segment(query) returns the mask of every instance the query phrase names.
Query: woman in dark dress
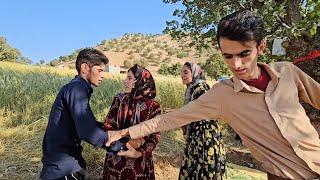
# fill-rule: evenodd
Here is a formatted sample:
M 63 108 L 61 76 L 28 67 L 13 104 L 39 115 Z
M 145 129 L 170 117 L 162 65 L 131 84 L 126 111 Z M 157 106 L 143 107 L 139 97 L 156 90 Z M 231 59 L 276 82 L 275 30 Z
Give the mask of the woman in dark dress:
M 105 131 L 112 130 L 120 130 L 131 126 L 152 118 L 161 113 L 159 103 L 154 100 L 156 94 L 155 83 L 152 76 L 148 70 L 138 65 L 135 65 L 128 70 L 127 77 L 125 81 L 125 92 L 117 94 L 114 98 L 109 112 L 107 116 L 103 127 Z M 160 139 L 160 134 L 157 133 L 141 139 L 128 141 L 136 149 L 134 158 L 130 158 L 122 156 L 118 156 L 112 153 L 107 153 L 106 155 L 104 167 L 103 179 L 108 180 L 118 180 L 122 179 L 131 180 L 155 180 L 154 167 L 152 157 L 152 153 Z

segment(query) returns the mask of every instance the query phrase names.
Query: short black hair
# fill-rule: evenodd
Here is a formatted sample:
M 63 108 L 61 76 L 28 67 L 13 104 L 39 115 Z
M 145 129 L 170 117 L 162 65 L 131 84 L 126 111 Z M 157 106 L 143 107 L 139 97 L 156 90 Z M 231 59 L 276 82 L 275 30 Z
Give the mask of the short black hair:
M 81 69 L 81 64 L 85 63 L 89 65 L 90 68 L 94 66 L 98 66 L 102 64 L 107 64 L 109 63 L 109 59 L 100 51 L 96 49 L 92 48 L 86 48 L 82 50 L 78 53 L 78 55 L 76 61 L 76 68 L 79 74 Z
M 226 39 L 242 42 L 252 41 L 253 40 L 259 45 L 265 36 L 264 24 L 263 19 L 255 15 L 251 12 L 248 10 L 240 10 L 242 11 L 237 11 L 222 18 L 219 23 L 218 26 L 216 38 L 219 45 L 220 47 L 220 38 L 228 38 Z

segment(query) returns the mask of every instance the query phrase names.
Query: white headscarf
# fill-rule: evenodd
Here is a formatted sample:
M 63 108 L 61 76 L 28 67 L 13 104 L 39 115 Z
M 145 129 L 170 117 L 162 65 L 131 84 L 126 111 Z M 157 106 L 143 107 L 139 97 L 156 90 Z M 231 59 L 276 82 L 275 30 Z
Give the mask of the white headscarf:
M 185 93 L 185 99 L 184 104 L 186 104 L 190 102 L 191 101 L 192 91 L 191 93 L 192 88 L 201 83 L 205 82 L 205 79 L 203 75 L 203 71 L 199 65 L 192 63 L 188 63 L 191 65 L 191 69 L 192 81 L 190 85 L 188 85 L 188 86 Z

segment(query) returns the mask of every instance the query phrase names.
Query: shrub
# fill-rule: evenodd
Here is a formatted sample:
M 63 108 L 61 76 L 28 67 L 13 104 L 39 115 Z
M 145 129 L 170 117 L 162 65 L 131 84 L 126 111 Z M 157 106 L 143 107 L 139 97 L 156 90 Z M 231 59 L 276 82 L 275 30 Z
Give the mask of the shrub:
M 189 53 L 185 52 L 180 52 L 176 55 L 178 56 L 176 57 L 181 59 L 189 56 Z
M 126 60 L 123 62 L 123 66 L 126 68 L 129 68 L 133 66 L 132 62 L 128 60 Z
M 169 57 L 166 57 L 166 58 L 161 61 L 165 63 L 169 63 L 173 60 Z
M 172 55 L 176 54 L 176 50 L 173 48 L 169 48 L 169 47 L 165 49 L 169 56 L 173 56 Z
M 180 75 L 181 70 L 182 68 L 182 64 L 178 63 L 174 64 L 172 66 L 168 66 L 167 64 L 161 64 L 160 69 L 159 67 L 158 73 L 164 75 L 171 75 L 176 76 Z
M 127 58 L 131 60 L 135 58 L 133 57 L 135 56 L 131 55 Z
M 135 52 L 132 50 L 131 50 L 126 54 L 131 55 Z

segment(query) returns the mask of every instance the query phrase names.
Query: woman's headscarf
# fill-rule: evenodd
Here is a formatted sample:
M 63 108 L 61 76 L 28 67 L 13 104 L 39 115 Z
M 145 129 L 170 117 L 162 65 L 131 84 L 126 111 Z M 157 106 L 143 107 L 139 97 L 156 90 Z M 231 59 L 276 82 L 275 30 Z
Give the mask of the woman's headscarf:
M 201 83 L 205 82 L 205 78 L 204 73 L 200 66 L 194 63 L 186 62 L 184 65 L 188 67 L 191 71 L 192 81 L 190 85 L 188 85 L 188 86 L 185 93 L 185 99 L 184 104 L 186 104 L 190 102 L 191 100 L 192 91 L 191 91 L 193 87 Z
M 134 86 L 131 93 L 118 95 L 120 97 L 117 97 L 120 101 L 118 105 L 111 108 L 109 112 L 113 112 L 117 112 L 116 117 L 117 125 L 119 129 L 126 128 L 136 124 L 140 123 L 140 111 L 145 110 L 146 107 L 141 106 L 141 102 L 144 102 L 151 99 L 154 99 L 156 95 L 156 89 L 154 80 L 150 72 L 146 69 L 138 65 L 135 65 L 129 69 L 128 72 L 131 71 L 133 74 L 135 79 Z M 112 111 L 112 108 L 117 108 L 117 111 L 114 110 Z M 110 116 L 115 116 L 115 114 L 110 114 Z
M 155 84 L 154 80 L 150 72 L 146 69 L 136 64 L 132 68 L 128 69 L 133 73 L 135 80 L 134 86 L 131 92 L 131 98 L 135 100 L 142 99 L 140 98 L 147 99 L 154 99 L 156 95 L 156 91 Z

